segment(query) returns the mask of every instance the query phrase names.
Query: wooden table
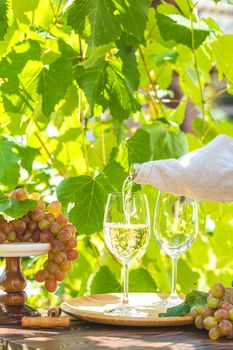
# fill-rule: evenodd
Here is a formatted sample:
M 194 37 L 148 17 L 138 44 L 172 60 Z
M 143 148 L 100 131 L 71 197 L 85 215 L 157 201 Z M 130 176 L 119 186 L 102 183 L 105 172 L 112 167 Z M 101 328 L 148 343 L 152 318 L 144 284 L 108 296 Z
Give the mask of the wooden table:
M 87 323 L 82 321 L 77 320 L 72 322 L 72 327 L 68 330 L 46 330 L 24 329 L 18 326 L 0 326 L 0 350 L 33 350 L 37 349 L 52 350 L 82 350 L 86 349 L 91 350 L 123 349 L 132 350 L 142 349 L 149 350 L 154 349 L 177 350 L 192 350 L 196 349 L 200 350 L 211 349 L 222 350 L 233 349 L 233 341 L 222 339 L 216 342 L 209 340 L 205 331 L 198 331 L 192 326 L 169 328 L 128 328 L 108 326 Z

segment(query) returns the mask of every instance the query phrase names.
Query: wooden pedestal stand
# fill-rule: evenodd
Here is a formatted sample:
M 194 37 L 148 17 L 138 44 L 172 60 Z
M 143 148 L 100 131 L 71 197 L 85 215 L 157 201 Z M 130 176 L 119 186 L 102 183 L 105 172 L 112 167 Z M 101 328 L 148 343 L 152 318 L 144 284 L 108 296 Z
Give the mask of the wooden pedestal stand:
M 0 278 L 0 289 L 3 291 L 0 295 L 0 324 L 20 324 L 23 316 L 39 316 L 39 312 L 24 304 L 27 299 L 27 295 L 24 291 L 27 283 L 26 279 L 21 270 L 21 256 L 37 255 L 41 255 L 47 252 L 49 248 L 49 244 L 37 243 L 13 243 L 11 244 L 0 244 L 0 255 L 6 258 L 5 270 Z

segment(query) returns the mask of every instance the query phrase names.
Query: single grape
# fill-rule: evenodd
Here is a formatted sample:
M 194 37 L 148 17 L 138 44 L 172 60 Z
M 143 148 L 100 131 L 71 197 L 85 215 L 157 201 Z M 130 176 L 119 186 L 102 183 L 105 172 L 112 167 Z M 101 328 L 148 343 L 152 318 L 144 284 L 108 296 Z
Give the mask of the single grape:
M 49 279 L 45 281 L 45 288 L 46 288 L 48 292 L 52 293 L 56 291 L 57 287 L 57 283 L 55 279 Z
M 5 232 L 4 234 L 1 230 L 0 232 L 0 243 L 3 243 L 6 239 L 6 237 Z
M 45 281 L 45 279 L 43 275 L 43 271 L 41 270 L 40 270 L 36 272 L 34 276 L 34 277 L 37 282 L 41 282 L 40 283 Z
M 32 238 L 33 242 L 39 242 L 40 240 L 40 235 L 41 231 L 39 230 L 35 230 L 32 234 Z
M 223 303 L 221 308 L 227 311 L 230 311 L 233 307 L 233 305 L 232 304 L 228 302 L 225 302 Z
M 221 334 L 221 333 L 218 327 L 214 327 L 210 329 L 209 332 L 209 338 L 212 340 L 216 340 L 220 338 Z
M 225 287 L 220 283 L 215 283 L 212 287 L 210 293 L 211 291 L 211 295 L 216 298 L 222 298 L 224 296 L 225 292 Z
M 39 209 L 43 210 L 43 213 L 45 211 L 46 207 L 45 202 L 44 204 L 43 200 L 39 199 L 37 202 L 37 204 L 36 208 Z
M 203 329 L 204 327 L 203 323 L 203 319 L 202 315 L 198 315 L 195 319 L 195 327 L 199 329 Z
M 219 299 L 214 297 L 211 295 L 209 297 L 208 295 L 207 301 L 208 307 L 214 308 L 214 309 L 218 308 L 219 303 Z
M 50 224 L 47 220 L 43 218 L 44 219 L 42 219 L 38 222 L 38 226 L 40 230 L 44 230 L 49 228 Z
M 232 329 L 232 324 L 229 320 L 225 320 L 225 319 L 221 321 L 218 326 L 221 333 L 221 334 L 225 335 L 229 335 L 231 334 L 233 327 Z
M 32 237 L 32 233 L 28 231 L 27 231 L 25 232 L 24 232 L 20 234 L 17 235 L 17 237 L 18 237 L 20 241 L 24 242 L 28 242 L 30 241 Z
M 66 247 L 72 249 L 72 248 L 76 248 L 77 246 L 77 240 L 76 239 L 72 237 L 66 244 Z
M 49 211 L 47 212 L 54 214 L 56 216 L 60 213 L 61 209 L 61 203 L 58 201 L 52 201 L 48 206 L 47 210 Z
M 78 255 L 78 252 L 76 250 L 70 249 L 66 251 L 67 258 L 70 260 L 74 260 L 77 259 Z
M 72 266 L 72 262 L 70 260 L 67 260 L 60 266 L 60 270 L 64 272 L 67 272 L 71 270 Z
M 49 233 L 51 232 L 47 230 L 43 230 L 40 234 L 40 241 L 44 243 L 48 243 L 52 241 L 53 237 L 51 233 Z
M 65 261 L 67 260 L 67 256 L 65 252 L 60 252 L 56 254 L 56 256 L 55 254 L 53 259 L 54 261 L 54 262 L 60 265 L 61 264 Z
M 63 229 L 62 230 L 58 232 L 57 237 L 60 241 L 69 241 L 72 237 L 72 233 L 70 231 Z
M 11 222 L 3 221 L 2 220 L 0 227 L 1 231 L 6 234 L 7 234 L 13 231 L 13 226 Z
M 203 317 L 205 318 L 209 316 L 213 316 L 215 311 L 216 310 L 207 306 L 205 307 L 204 308 L 202 314 Z
M 23 233 L 26 229 L 26 224 L 22 219 L 18 219 L 13 221 L 12 220 L 13 229 L 17 234 L 19 233 Z
M 38 225 L 35 221 L 31 221 L 31 219 L 27 224 L 26 228 L 27 226 L 27 231 L 33 232 L 32 233 L 38 229 Z
M 44 280 L 51 279 L 53 279 L 53 275 L 49 273 L 49 271 L 48 270 L 44 268 L 42 271 L 42 273 Z
M 61 229 L 61 225 L 57 222 L 52 222 L 49 227 L 51 232 L 56 235 Z
M 29 213 L 25 215 L 22 219 L 26 224 L 26 226 L 31 219 L 30 218 L 30 217 Z
M 6 237 L 8 241 L 12 242 L 16 240 L 17 236 L 15 231 L 10 231 L 12 232 L 7 233 Z
M 31 218 L 33 221 L 38 222 L 43 219 L 44 215 L 44 211 L 42 210 L 43 209 L 38 208 L 34 209 L 31 213 Z
M 29 197 L 31 199 L 37 201 L 40 199 L 40 194 L 36 192 L 34 192 L 30 194 Z
M 228 318 L 228 312 L 226 310 L 220 309 L 218 310 L 216 310 L 214 314 L 214 318 L 215 318 L 217 322 L 221 322 L 220 321 Z
M 51 250 L 56 253 L 61 251 L 65 251 L 66 247 L 65 247 L 64 243 L 58 240 L 53 240 L 51 243 Z
M 28 194 L 26 190 L 22 188 L 18 188 L 16 189 L 9 194 L 9 196 L 11 199 L 15 199 L 20 201 L 24 201 L 28 199 Z
M 209 317 L 204 318 L 203 323 L 204 328 L 208 330 L 210 330 L 212 328 L 217 326 L 217 322 L 215 318 L 211 316 L 207 316 Z
M 50 223 L 54 222 L 55 220 L 55 218 L 53 214 L 51 213 L 45 213 L 44 218 L 45 219 Z
M 197 308 L 196 310 L 196 307 L 192 307 L 190 311 L 190 314 L 194 320 L 197 316 L 198 314 Z
M 206 306 L 207 305 L 199 305 L 197 306 L 196 307 L 197 313 L 201 315 L 202 315 Z
M 58 271 L 54 276 L 57 281 L 63 281 L 65 279 L 66 273 L 62 271 Z
M 75 236 L 76 230 L 74 226 L 75 225 L 70 224 L 66 224 L 64 227 L 64 231 L 65 230 L 71 233 L 72 236 Z
M 54 274 L 59 270 L 59 266 L 55 263 L 51 261 L 49 261 L 47 269 L 49 273 Z
M 56 220 L 61 226 L 63 226 L 68 223 L 68 219 L 67 216 L 61 213 L 57 215 Z

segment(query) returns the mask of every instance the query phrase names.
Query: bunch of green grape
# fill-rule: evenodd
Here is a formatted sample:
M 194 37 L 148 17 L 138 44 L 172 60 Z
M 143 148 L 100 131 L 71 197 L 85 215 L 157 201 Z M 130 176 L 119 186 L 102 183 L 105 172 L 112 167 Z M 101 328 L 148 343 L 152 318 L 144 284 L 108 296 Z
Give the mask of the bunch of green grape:
M 195 320 L 195 324 L 196 328 L 200 329 L 204 329 L 208 330 L 209 334 L 209 338 L 212 340 L 216 340 L 221 337 L 225 337 L 229 339 L 233 339 L 233 297 L 232 288 L 226 288 L 220 283 L 215 283 L 211 289 L 208 296 L 207 300 L 207 304 L 203 306 L 197 306 L 191 309 L 191 314 Z
M 40 199 L 40 195 L 37 193 L 28 194 L 23 188 L 18 188 L 9 194 L 9 198 L 21 201 L 29 199 L 37 200 L 37 206 L 20 219 L 15 220 L 8 222 L 2 217 L 0 220 L 0 243 L 21 242 L 37 242 L 50 243 L 50 248 L 47 259 L 43 265 L 43 269 L 35 273 L 35 280 L 39 282 L 44 282 L 46 289 L 52 293 L 57 289 L 57 282 L 64 280 L 66 273 L 70 271 L 72 267 L 72 261 L 78 257 L 78 253 L 76 249 L 77 245 L 77 241 L 75 237 L 76 230 L 74 226 L 68 222 L 68 217 L 61 213 L 61 203 L 58 201 L 53 201 L 46 207 L 45 203 Z

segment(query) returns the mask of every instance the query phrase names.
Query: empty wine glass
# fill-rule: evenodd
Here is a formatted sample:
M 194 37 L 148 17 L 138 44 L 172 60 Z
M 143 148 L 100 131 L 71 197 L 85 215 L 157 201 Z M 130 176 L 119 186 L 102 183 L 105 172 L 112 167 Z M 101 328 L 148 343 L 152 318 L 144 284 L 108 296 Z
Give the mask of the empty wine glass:
M 141 193 L 132 193 L 128 196 L 121 193 L 112 193 L 109 194 L 105 212 L 104 223 L 104 236 L 106 244 L 111 253 L 123 264 L 124 269 L 124 290 L 122 302 L 121 304 L 111 310 L 107 310 L 104 312 L 111 315 L 124 316 L 137 316 L 147 316 L 146 312 L 135 308 L 129 305 L 128 294 L 128 267 L 131 261 L 136 259 L 143 254 L 149 241 L 150 233 L 150 217 L 148 203 L 146 195 Z
M 155 238 L 160 247 L 164 250 L 164 252 L 170 256 L 172 260 L 172 284 L 171 293 L 168 299 L 163 300 L 161 304 L 168 307 L 180 304 L 184 300 L 180 299 L 176 291 L 177 271 L 177 262 L 181 254 L 183 254 L 195 241 L 198 231 L 198 215 L 196 201 L 183 196 L 177 196 L 167 193 L 159 192 L 155 207 L 154 224 L 154 228 Z

